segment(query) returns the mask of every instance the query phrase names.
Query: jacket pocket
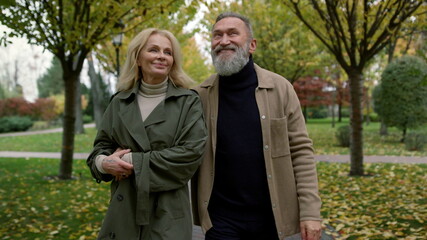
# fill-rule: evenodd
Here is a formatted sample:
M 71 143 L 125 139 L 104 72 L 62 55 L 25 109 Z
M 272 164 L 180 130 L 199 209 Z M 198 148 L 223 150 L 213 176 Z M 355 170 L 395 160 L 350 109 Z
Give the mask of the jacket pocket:
M 289 140 L 288 136 L 287 125 L 287 119 L 288 118 L 285 117 L 281 118 L 271 118 L 270 122 L 271 130 L 271 143 L 272 151 L 271 149 L 272 157 L 273 158 L 285 156 L 290 154 Z

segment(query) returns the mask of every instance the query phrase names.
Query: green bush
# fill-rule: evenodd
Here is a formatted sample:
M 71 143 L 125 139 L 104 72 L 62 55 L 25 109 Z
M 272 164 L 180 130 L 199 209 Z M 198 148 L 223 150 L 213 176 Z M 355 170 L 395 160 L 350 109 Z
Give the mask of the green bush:
M 84 114 L 86 115 L 83 115 L 83 123 L 89 123 L 93 122 L 93 120 L 92 116 L 88 115 Z
M 378 114 L 374 113 L 370 113 L 369 116 L 370 122 L 380 122 L 380 120 Z M 368 121 L 367 120 L 368 115 L 366 114 L 365 113 L 363 117 L 364 121 Z
M 33 123 L 33 122 L 30 117 L 12 116 L 8 117 L 6 117 L 0 118 L 0 133 L 8 132 L 25 131 L 32 127 Z
M 427 143 L 427 135 L 423 133 L 417 132 L 410 132 L 405 138 L 405 144 L 406 150 L 411 151 L 422 151 Z
M 350 116 L 350 109 L 348 108 L 342 108 L 341 111 L 341 117 L 345 118 L 349 118 Z
M 320 119 L 327 118 L 328 116 L 328 109 L 326 108 L 309 108 L 309 110 L 308 117 L 312 119 Z
M 336 137 L 338 142 L 338 145 L 342 147 L 349 147 L 350 145 L 350 126 L 348 125 L 344 125 L 346 126 L 340 126 L 337 130 L 335 134 Z
M 381 80 L 380 84 L 376 86 L 373 92 L 373 102 L 374 110 L 388 127 L 395 127 L 402 131 L 403 137 L 408 129 L 415 129 L 424 125 L 427 121 L 427 86 L 422 85 L 427 77 L 427 64 L 425 60 L 419 57 L 413 56 L 403 56 L 390 63 L 385 69 L 381 76 Z

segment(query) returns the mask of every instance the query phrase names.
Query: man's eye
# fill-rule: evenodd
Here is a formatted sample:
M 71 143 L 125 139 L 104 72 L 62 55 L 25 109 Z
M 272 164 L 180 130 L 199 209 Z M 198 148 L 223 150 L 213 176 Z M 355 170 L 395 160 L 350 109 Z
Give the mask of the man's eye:
M 216 39 L 221 37 L 223 35 L 219 34 L 215 34 L 214 33 L 213 38 L 217 38 Z

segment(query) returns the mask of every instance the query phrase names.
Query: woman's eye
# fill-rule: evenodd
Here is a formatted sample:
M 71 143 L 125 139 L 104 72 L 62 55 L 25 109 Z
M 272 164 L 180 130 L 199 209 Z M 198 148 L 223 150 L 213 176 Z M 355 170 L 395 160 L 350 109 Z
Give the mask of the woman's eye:
M 172 56 L 172 52 L 168 51 L 163 52 L 167 55 L 168 55 Z
M 157 49 L 149 49 L 149 52 L 157 52 Z

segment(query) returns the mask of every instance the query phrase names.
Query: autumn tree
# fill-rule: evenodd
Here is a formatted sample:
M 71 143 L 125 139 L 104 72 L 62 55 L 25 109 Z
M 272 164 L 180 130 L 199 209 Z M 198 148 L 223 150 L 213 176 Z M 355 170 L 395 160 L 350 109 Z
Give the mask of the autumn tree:
M 343 1 L 329 0 L 281 0 L 281 2 L 289 6 L 296 15 L 323 44 L 336 59 L 349 77 L 351 112 L 350 116 L 351 128 L 351 136 L 350 157 L 351 162 L 350 175 L 364 175 L 363 158 L 363 122 L 362 107 L 363 71 L 369 61 L 389 43 L 390 39 L 400 28 L 403 22 L 410 17 L 421 5 L 424 2 L 420 0 L 386 0 L 382 1 L 366 0 L 347 0 Z
M 304 116 L 306 119 L 308 117 L 307 110 L 308 107 L 312 107 L 327 106 L 331 104 L 331 93 L 328 91 L 326 91 L 328 84 L 325 80 L 315 75 L 311 76 L 312 75 L 308 75 L 300 78 L 297 82 L 292 83 L 298 96 L 301 106 L 303 110 Z
M 30 44 L 34 44 L 42 46 L 58 58 L 62 67 L 65 92 L 65 103 L 63 123 L 63 132 L 61 158 L 58 178 L 63 179 L 70 179 L 72 175 L 72 164 L 74 147 L 75 111 L 76 107 L 75 103 L 77 88 L 79 84 L 79 76 L 84 62 L 88 53 L 99 43 L 110 38 L 114 30 L 114 25 L 121 20 L 125 21 L 139 17 L 140 21 L 133 24 L 140 24 L 164 11 L 174 12 L 180 5 L 184 4 L 184 0 L 150 0 L 146 1 L 108 0 L 79 1 L 75 0 L 64 1 L 60 0 L 47 1 L 29 0 L 18 0 L 5 5 L 0 5 L 0 22 L 13 30 L 9 37 L 15 36 L 27 38 Z

